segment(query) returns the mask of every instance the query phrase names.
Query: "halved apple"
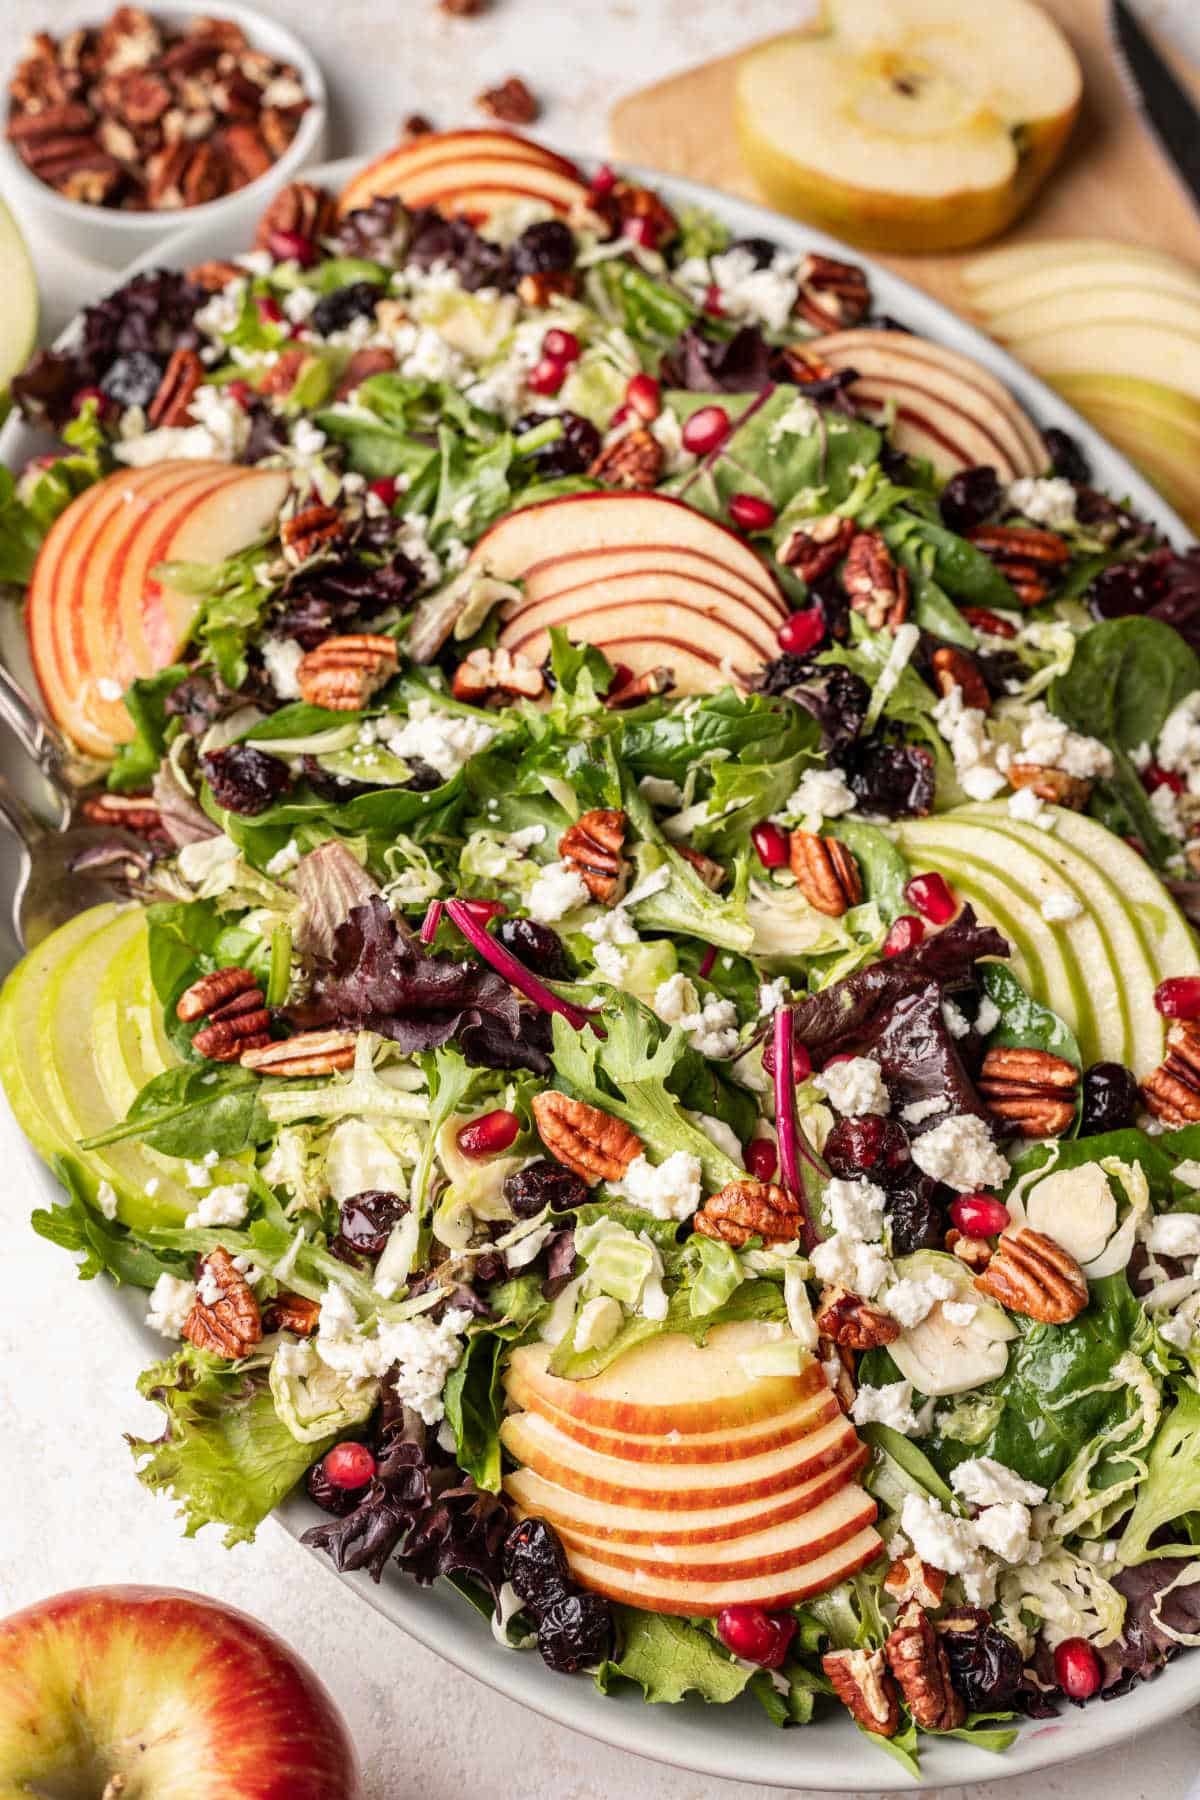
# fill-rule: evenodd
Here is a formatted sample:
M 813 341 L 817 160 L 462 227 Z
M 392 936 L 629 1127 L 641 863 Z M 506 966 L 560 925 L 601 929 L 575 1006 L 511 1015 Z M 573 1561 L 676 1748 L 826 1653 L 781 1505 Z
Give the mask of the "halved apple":
M 871 412 L 880 416 L 894 408 L 893 441 L 905 452 L 930 459 L 941 474 L 949 476 L 967 467 L 990 463 L 1005 482 L 1047 472 L 1051 458 L 1036 426 L 1004 386 L 971 358 L 909 333 L 858 329 L 814 339 L 806 348 L 833 369 L 854 369 L 859 378 L 848 391 Z
M 152 573 L 160 563 L 171 561 L 218 563 L 262 537 L 278 515 L 290 481 L 285 471 L 238 467 L 216 462 L 178 461 L 111 475 L 79 496 L 54 524 L 39 554 L 28 593 L 26 620 L 33 666 L 50 715 L 84 751 L 105 758 L 133 731 L 119 695 L 136 676 L 149 675 L 176 659 L 196 617 L 197 600 L 161 584 Z
M 1023 211 L 1063 151 L 1079 106 L 1082 87 L 1079 65 L 1066 38 L 1040 8 L 1026 0 L 989 0 L 988 5 L 964 6 L 961 0 L 826 0 L 815 28 L 771 40 L 749 52 L 738 68 L 735 117 L 742 152 L 751 173 L 772 204 L 869 248 L 907 252 L 944 251 L 975 243 L 1000 232 Z
M 518 202 L 536 201 L 565 216 L 585 210 L 589 191 L 577 168 L 571 162 L 516 134 L 491 129 L 427 135 L 389 151 L 358 173 L 341 193 L 337 203 L 340 216 L 369 204 L 374 197 L 396 195 L 408 206 L 435 206 L 444 213 L 466 216 L 477 224 L 484 224 L 493 212 Z

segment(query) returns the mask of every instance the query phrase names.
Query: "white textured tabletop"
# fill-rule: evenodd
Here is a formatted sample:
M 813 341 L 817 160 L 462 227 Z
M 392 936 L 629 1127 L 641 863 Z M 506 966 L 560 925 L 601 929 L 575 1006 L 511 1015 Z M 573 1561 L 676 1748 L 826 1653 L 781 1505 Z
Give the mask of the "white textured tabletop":
M 459 1800 L 480 1788 L 525 1800 L 749 1800 L 768 1791 L 672 1772 L 553 1727 L 453 1671 L 384 1622 L 271 1524 L 253 1546 L 226 1553 L 215 1534 L 184 1541 L 168 1505 L 146 1494 L 134 1481 L 122 1431 L 157 1432 L 157 1414 L 133 1392 L 140 1354 L 99 1294 L 76 1285 L 69 1257 L 35 1237 L 24 1224 L 34 1189 L 33 1159 L 6 1111 L 1 1111 L 0 1143 L 5 1231 L 0 1276 L 0 1461 L 0 1615 L 61 1588 L 132 1579 L 204 1590 L 246 1608 L 280 1631 L 313 1663 L 348 1716 L 366 1767 L 369 1800 Z M 328 74 L 333 105 L 332 155 L 382 147 L 418 108 L 441 126 L 471 121 L 474 94 L 510 74 L 520 74 L 539 94 L 545 110 L 538 130 L 563 147 L 603 151 L 606 109 L 615 94 L 796 21 L 808 8 L 800 0 L 563 0 L 497 0 L 477 19 L 449 20 L 431 0 L 256 0 L 305 36 Z M 1194 1714 L 1125 1751 L 1036 1778 L 1035 1800 L 1182 1800 L 1200 1766 L 1200 1714 Z M 49 329 L 101 289 L 106 276 L 34 239 Z M 22 34 L 53 21 L 57 0 L 0 0 L 0 57 L 7 63 Z M 957 1800 L 978 1800 L 985 1787 L 953 1790 Z M 794 1734 L 798 1776 L 804 1765 L 803 1733 Z M 1180 16 L 1197 0 L 1178 0 Z

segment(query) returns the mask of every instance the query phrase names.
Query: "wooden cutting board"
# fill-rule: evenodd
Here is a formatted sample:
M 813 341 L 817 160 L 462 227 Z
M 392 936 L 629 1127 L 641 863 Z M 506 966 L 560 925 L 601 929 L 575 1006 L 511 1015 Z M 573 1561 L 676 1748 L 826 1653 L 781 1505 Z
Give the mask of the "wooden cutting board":
M 1200 219 L 1126 95 L 1106 36 L 1104 0 L 1041 0 L 1070 38 L 1084 71 L 1084 108 L 1066 155 L 1032 207 L 1002 241 L 1008 243 L 1063 236 L 1108 237 L 1169 251 L 1200 265 Z M 733 125 L 734 81 L 741 50 L 629 95 L 613 108 L 610 123 L 614 153 L 752 199 L 761 198 L 741 161 Z M 965 299 L 957 271 L 976 250 L 937 256 L 877 256 L 880 261 L 960 310 Z M 1200 99 L 1200 71 L 1173 58 L 1182 76 Z M 797 25 L 806 23 L 812 9 L 797 5 Z M 986 0 L 964 0 L 964 4 L 986 4 Z

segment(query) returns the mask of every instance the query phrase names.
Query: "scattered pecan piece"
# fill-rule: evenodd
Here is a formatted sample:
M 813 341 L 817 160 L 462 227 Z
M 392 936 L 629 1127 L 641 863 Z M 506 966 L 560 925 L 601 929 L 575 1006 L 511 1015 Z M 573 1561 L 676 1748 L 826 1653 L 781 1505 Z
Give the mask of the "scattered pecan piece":
M 374 375 L 389 372 L 397 366 L 394 353 L 385 346 L 374 346 L 361 349 L 352 354 L 335 389 L 334 401 L 346 400 L 361 383 Z
M 977 1085 L 992 1112 L 1013 1133 L 1032 1138 L 1058 1137 L 1068 1130 L 1074 1119 L 1080 1072 L 1065 1059 L 1041 1049 L 997 1047 L 987 1051 Z
M 228 126 L 224 133 L 224 146 L 235 175 L 234 186 L 243 186 L 255 180 L 272 166 L 273 158 L 259 130 L 254 124 L 240 122 Z
M 966 1716 L 965 1705 L 951 1683 L 947 1656 L 928 1616 L 916 1602 L 909 1602 L 903 1609 L 884 1646 L 887 1662 L 900 1687 L 915 1722 L 926 1731 L 946 1731 L 960 1727 Z
M 1179 1020 L 1173 1022 L 1167 1032 L 1165 1059 L 1142 1084 L 1142 1095 L 1148 1110 L 1165 1124 L 1176 1128 L 1200 1120 L 1200 1022 Z
M 251 970 L 238 966 L 229 966 L 212 971 L 200 977 L 186 988 L 176 1001 L 176 1015 L 179 1020 L 186 1023 L 194 1022 L 247 992 L 259 990 L 257 979 Z
M 329 637 L 305 654 L 297 667 L 297 679 L 302 697 L 310 704 L 330 710 L 358 711 L 397 672 L 398 656 L 395 640 L 387 636 L 363 633 Z
M 265 1331 L 288 1330 L 300 1336 L 311 1336 L 319 1323 L 320 1307 L 318 1302 L 286 1290 L 280 1290 L 275 1297 L 266 1304 L 262 1314 L 263 1327 Z
M 494 88 L 486 89 L 477 96 L 476 105 L 483 111 L 498 120 L 508 124 L 525 125 L 533 123 L 540 114 L 540 105 L 526 84 L 519 77 L 509 77 Z
M 517 283 L 518 297 L 526 306 L 543 309 L 548 308 L 556 297 L 572 298 L 577 294 L 579 286 L 578 278 L 573 271 L 561 270 L 530 273 L 522 276 Z
M 917 1553 L 913 1552 L 905 1557 L 893 1560 L 884 1579 L 884 1587 L 889 1597 L 900 1606 L 915 1600 L 923 1608 L 935 1609 L 942 1604 L 947 1580 L 945 1572 L 924 1562 Z
M 165 840 L 161 810 L 147 793 L 132 793 L 124 794 L 107 791 L 87 796 L 82 804 L 81 811 L 84 818 L 96 825 L 118 827 L 152 840 Z
M 956 1228 L 951 1228 L 944 1236 L 944 1248 L 966 1266 L 977 1272 L 986 1268 L 993 1255 L 992 1246 L 986 1238 L 965 1235 Z
M 1010 785 L 1015 788 L 1030 788 L 1043 801 L 1064 806 L 1072 810 L 1083 811 L 1090 797 L 1092 784 L 1087 779 L 1069 774 L 1062 770 L 1033 764 L 1016 762 L 1010 765 L 1007 774 Z
M 235 1267 L 227 1250 L 218 1245 L 203 1261 L 201 1272 L 201 1293 L 207 1282 L 220 1288 L 220 1298 L 205 1300 L 198 1295 L 183 1327 L 183 1336 L 200 1349 L 221 1358 L 235 1360 L 242 1358 L 262 1339 L 262 1325 L 258 1303 L 246 1279 Z
M 588 478 L 611 487 L 632 490 L 648 490 L 655 487 L 662 474 L 664 459 L 662 447 L 648 429 L 640 426 L 626 433 L 604 448 L 588 469 Z
M 186 1024 L 206 1017 L 207 1023 L 193 1035 L 192 1044 L 197 1054 L 213 1062 L 236 1062 L 245 1051 L 260 1048 L 270 1043 L 270 1017 L 261 988 L 252 972 L 240 967 L 227 967 L 213 971 L 201 977 L 183 992 L 176 1004 L 177 1017 Z
M 622 853 L 627 823 L 625 812 L 617 809 L 594 809 L 585 813 L 561 835 L 558 846 L 560 857 L 575 867 L 593 899 L 603 904 L 614 904 L 625 886 L 628 869 Z
M 696 873 L 707 888 L 712 892 L 719 892 L 727 878 L 727 871 L 721 863 L 686 845 L 680 844 L 676 846 L 678 853 Z
M 998 567 L 1009 582 L 1021 604 L 1030 607 L 1044 602 L 1049 596 L 1062 568 L 1071 559 L 1070 547 L 1063 538 L 1054 532 L 1033 527 L 985 524 L 973 528 L 966 534 L 969 540 Z
M 896 1341 L 901 1329 L 897 1320 L 839 1284 L 823 1290 L 815 1320 L 819 1335 L 838 1346 L 857 1351 L 867 1350 Z
M 213 259 L 194 266 L 187 271 L 187 277 L 190 283 L 211 293 L 221 291 L 233 281 L 244 278 L 246 272 L 235 263 Z
M 607 709 L 614 710 L 638 704 L 645 700 L 658 697 L 671 691 L 675 683 L 674 671 L 668 667 L 657 667 L 638 675 L 630 675 L 629 679 L 612 685 L 605 696 L 604 704 Z
M 285 558 L 294 565 L 305 562 L 324 546 L 334 543 L 344 535 L 344 522 L 338 510 L 321 502 L 312 502 L 284 521 L 280 534 Z
M 477 705 L 506 705 L 518 699 L 536 700 L 545 692 L 545 679 L 542 670 L 519 653 L 514 654 L 503 648 L 477 648 L 469 653 L 455 671 L 451 690 L 455 698 Z
M 282 396 L 290 393 L 309 361 L 309 353 L 299 345 L 287 345 L 279 352 L 276 361 L 268 367 L 255 384 L 259 393 L 268 396 Z
M 818 1337 L 818 1350 L 828 1382 L 841 1410 L 848 1418 L 851 1414 L 857 1391 L 855 1354 L 850 1348 L 836 1344 L 832 1339 Z M 836 1376 L 833 1371 L 833 1364 L 837 1365 Z
M 822 1668 L 836 1695 L 863 1730 L 888 1738 L 893 1737 L 899 1728 L 900 1716 L 896 1686 L 887 1668 L 882 1650 L 845 1649 L 828 1652 L 822 1657 Z
M 860 324 L 870 308 L 870 290 L 864 270 L 859 266 L 811 252 L 804 260 L 798 272 L 798 298 L 795 310 L 819 333 L 833 332 Z
M 532 1110 L 538 1133 L 553 1157 L 592 1186 L 599 1180 L 615 1181 L 620 1179 L 633 1161 L 644 1152 L 642 1142 L 624 1122 L 595 1107 L 554 1090 L 545 1090 L 532 1100 Z
M 151 427 L 178 427 L 188 418 L 192 399 L 203 380 L 204 366 L 196 352 L 189 349 L 178 349 L 171 355 L 161 382 L 148 408 L 147 419 Z
M 747 1178 L 730 1182 L 707 1200 L 693 1218 L 693 1229 L 705 1235 L 741 1248 L 753 1237 L 761 1238 L 765 1247 L 794 1240 L 799 1233 L 800 1215 L 798 1204 L 786 1190 L 777 1185 Z
M 1087 1282 L 1076 1260 L 1053 1239 L 1026 1226 L 1017 1226 L 1003 1233 L 985 1271 L 974 1279 L 976 1288 L 1008 1308 L 1042 1323 L 1063 1324 L 1076 1317 L 1088 1304 Z
M 910 603 L 910 586 L 907 572 L 894 561 L 882 536 L 875 531 L 858 531 L 850 542 L 840 579 L 853 610 L 861 615 L 872 630 L 888 629 L 894 632 L 907 619 Z
M 811 520 L 791 533 L 779 556 L 779 562 L 792 569 L 799 578 L 809 585 L 831 572 L 846 554 L 856 534 L 857 528 L 853 520 L 831 514 Z
M 956 689 L 961 690 L 964 706 L 981 710 L 986 713 L 991 711 L 991 696 L 977 663 L 964 649 L 944 645 L 933 653 L 932 664 L 936 684 L 940 693 L 946 696 Z
M 977 632 L 1011 641 L 1017 637 L 1017 625 L 986 608 L 975 606 L 961 606 L 959 609 L 967 623 Z
M 268 1075 L 294 1078 L 327 1074 L 352 1067 L 355 1059 L 356 1033 L 337 1030 L 312 1030 L 244 1052 L 239 1059 L 242 1065 Z
M 792 831 L 789 838 L 789 864 L 800 892 L 813 908 L 825 916 L 835 918 L 843 916 L 848 909 L 859 904 L 863 896 L 861 877 L 856 858 L 840 840 L 797 829 Z
M 297 180 L 282 188 L 271 200 L 258 221 L 254 242 L 257 249 L 269 248 L 271 238 L 278 232 L 296 233 L 315 242 L 332 228 L 335 212 L 333 195 L 319 185 Z

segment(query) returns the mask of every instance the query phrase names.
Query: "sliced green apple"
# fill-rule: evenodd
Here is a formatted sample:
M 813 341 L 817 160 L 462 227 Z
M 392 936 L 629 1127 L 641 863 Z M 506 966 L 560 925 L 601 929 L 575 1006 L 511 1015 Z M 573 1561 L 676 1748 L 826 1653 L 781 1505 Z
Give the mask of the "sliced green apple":
M 1139 285 L 1159 291 L 1193 296 L 1200 292 L 1200 277 L 1189 265 L 1163 252 L 1103 239 L 1066 239 L 1041 241 L 986 253 L 973 259 L 961 269 L 961 278 L 975 305 L 984 313 L 1040 300 L 1069 290 L 1084 292 L 1113 285 Z
M 7 206 L 0 199 L 0 266 L 4 271 L 4 280 L 0 288 L 0 421 L 6 415 L 9 404 L 8 383 L 26 363 L 36 341 L 39 309 L 37 281 L 27 247 L 17 224 Z
M 1113 324 L 1152 324 L 1174 327 L 1197 336 L 1200 331 L 1200 283 L 1194 293 L 1156 287 L 1135 280 L 1123 283 L 1096 283 L 1085 288 L 1062 290 L 1049 295 L 999 309 L 990 305 L 986 313 L 987 326 L 992 335 L 1007 343 L 1034 339 L 1043 333 L 1070 330 L 1076 325 Z
M 1127 376 L 1157 382 L 1200 399 L 1200 334 L 1150 322 L 1142 324 L 1121 322 L 1085 324 L 1013 338 L 1009 347 L 1039 373 L 1053 379 L 1063 374 L 1089 373 L 1109 367 Z
M 1099 373 L 1057 376 L 1052 384 L 1117 447 L 1124 451 L 1192 527 L 1200 532 L 1200 401 L 1162 385 L 1129 377 Z

